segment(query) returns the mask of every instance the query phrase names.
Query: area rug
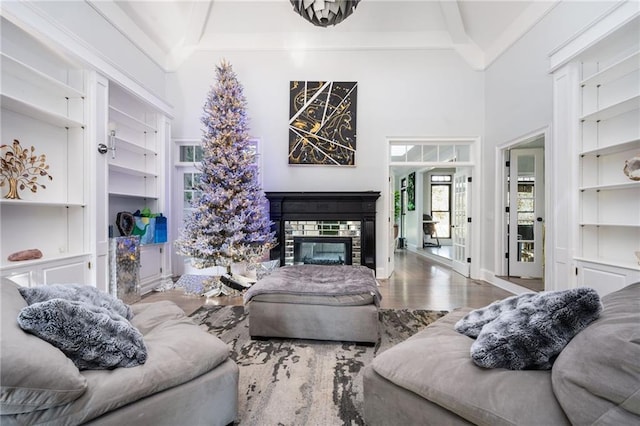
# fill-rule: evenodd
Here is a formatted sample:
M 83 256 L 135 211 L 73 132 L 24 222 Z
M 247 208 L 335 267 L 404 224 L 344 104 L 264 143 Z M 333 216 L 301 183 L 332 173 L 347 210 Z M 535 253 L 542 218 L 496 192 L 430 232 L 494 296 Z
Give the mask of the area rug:
M 364 425 L 362 410 L 363 401 L 362 386 L 362 369 L 371 362 L 376 355 L 411 336 L 444 315 L 446 311 L 380 309 L 381 340 L 374 347 L 352 343 L 272 338 L 267 340 L 251 340 L 248 330 L 248 317 L 242 306 L 203 306 L 191 315 L 194 321 L 209 332 L 217 336 L 231 347 L 231 356 L 240 368 L 239 391 L 239 409 L 235 425 Z

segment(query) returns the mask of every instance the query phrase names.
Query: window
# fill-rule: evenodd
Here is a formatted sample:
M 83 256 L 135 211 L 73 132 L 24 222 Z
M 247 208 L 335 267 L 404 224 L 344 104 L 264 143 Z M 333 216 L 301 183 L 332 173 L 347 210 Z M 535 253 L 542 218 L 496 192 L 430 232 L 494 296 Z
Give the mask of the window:
M 199 144 L 197 145 L 181 145 L 179 148 L 179 162 L 198 162 L 202 161 L 203 155 L 203 147 Z
M 177 187 L 176 190 L 182 192 L 182 201 L 176 200 L 176 208 L 178 202 L 181 202 L 181 207 L 183 219 L 192 208 L 192 202 L 200 196 L 200 191 L 198 190 L 201 174 L 196 165 L 202 161 L 204 152 L 200 141 L 193 139 L 176 141 L 178 162 L 176 162 L 176 183 Z M 259 139 L 251 139 L 248 146 L 248 150 L 256 155 L 256 162 L 258 163 L 259 173 L 261 166 L 259 152 Z
M 431 183 L 431 215 L 434 221 L 439 222 L 435 224 L 438 237 L 446 239 L 451 237 L 451 187 L 452 175 L 431 175 L 430 181 Z
M 183 209 L 190 209 L 192 201 L 200 195 L 200 191 L 198 191 L 198 184 L 200 179 L 201 173 L 197 172 L 185 171 L 183 174 Z

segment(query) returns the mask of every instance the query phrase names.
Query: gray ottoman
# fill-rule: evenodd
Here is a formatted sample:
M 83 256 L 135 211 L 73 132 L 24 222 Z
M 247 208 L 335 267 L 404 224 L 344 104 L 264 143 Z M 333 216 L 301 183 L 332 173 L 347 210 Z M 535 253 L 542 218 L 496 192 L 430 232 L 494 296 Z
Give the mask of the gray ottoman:
M 247 291 L 244 296 L 245 306 L 249 314 L 249 332 L 252 337 L 274 337 L 376 343 L 379 337 L 378 305 L 381 298 L 373 271 L 367 267 L 352 265 L 297 265 L 282 267 L 260 280 Z

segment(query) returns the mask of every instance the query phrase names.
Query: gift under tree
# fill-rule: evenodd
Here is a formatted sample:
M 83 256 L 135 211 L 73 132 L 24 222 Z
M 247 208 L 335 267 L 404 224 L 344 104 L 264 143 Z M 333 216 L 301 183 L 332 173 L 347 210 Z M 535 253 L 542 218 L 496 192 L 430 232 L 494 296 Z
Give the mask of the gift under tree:
M 175 244 L 178 254 L 189 256 L 195 268 L 208 268 L 214 266 L 224 266 L 230 274 L 231 263 L 252 263 L 263 257 L 264 253 L 276 243 L 266 208 L 266 199 L 258 180 L 258 170 L 255 158 L 256 154 L 250 143 L 245 99 L 243 89 L 229 63 L 223 60 L 216 68 L 216 83 L 209 92 L 203 110 L 201 121 L 203 125 L 203 159 L 198 167 L 201 173 L 198 185 L 199 194 L 192 202 L 192 211 L 185 220 L 183 228 Z

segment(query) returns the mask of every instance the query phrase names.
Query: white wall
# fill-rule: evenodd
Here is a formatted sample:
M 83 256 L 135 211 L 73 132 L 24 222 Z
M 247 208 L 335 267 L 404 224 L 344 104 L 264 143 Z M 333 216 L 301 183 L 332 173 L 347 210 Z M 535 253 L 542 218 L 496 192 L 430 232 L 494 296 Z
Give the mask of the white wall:
M 164 97 L 166 83 L 164 70 L 154 62 L 150 58 L 85 2 L 77 1 L 51 1 L 15 2 L 10 1 L 2 3 L 3 13 L 9 17 L 15 17 L 21 21 L 23 28 L 32 30 L 62 44 L 60 47 L 73 50 L 80 60 L 95 59 L 107 64 L 119 73 L 160 98 Z M 110 79 L 119 80 L 119 75 L 105 75 Z M 68 45 L 67 40 L 73 40 L 74 46 Z
M 252 135 L 261 139 L 264 171 L 263 186 L 266 191 L 359 191 L 368 190 L 381 191 L 382 195 L 377 204 L 377 265 L 381 265 L 386 255 L 382 250 L 387 240 L 382 209 L 388 205 L 384 166 L 387 152 L 385 138 L 389 136 L 478 136 L 483 134 L 484 102 L 484 88 L 483 73 L 474 71 L 454 52 L 413 50 L 391 51 L 368 50 L 364 51 L 318 51 L 298 52 L 276 51 L 197 52 L 174 73 L 168 75 L 167 98 L 176 110 L 171 132 L 174 138 L 200 138 L 202 107 L 209 89 L 215 82 L 215 66 L 224 58 L 230 62 L 245 90 Z M 289 166 L 287 160 L 288 147 L 289 85 L 290 80 L 334 80 L 358 82 L 356 167 Z
M 496 147 L 552 124 L 552 79 L 549 73 L 549 53 L 559 46 L 613 6 L 617 2 L 572 1 L 560 3 L 530 31 L 500 57 L 485 71 L 486 111 L 486 129 L 482 159 L 482 167 L 485 172 L 482 184 L 482 211 L 486 212 L 481 226 L 483 239 L 492 250 L 483 250 L 482 267 L 489 275 L 494 271 L 495 253 L 493 247 L 498 232 L 495 220 L 501 212 L 495 212 L 496 195 L 495 190 L 495 181 L 501 176 L 502 170 L 501 166 L 496 164 Z M 566 142 L 549 140 L 550 144 Z

